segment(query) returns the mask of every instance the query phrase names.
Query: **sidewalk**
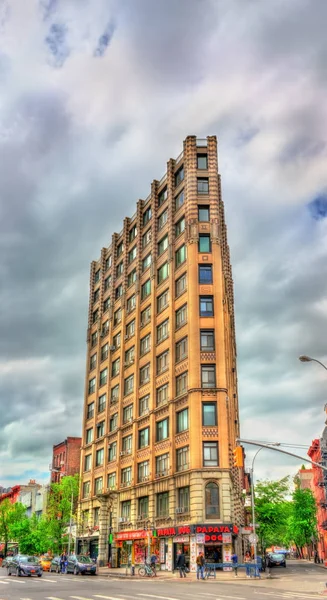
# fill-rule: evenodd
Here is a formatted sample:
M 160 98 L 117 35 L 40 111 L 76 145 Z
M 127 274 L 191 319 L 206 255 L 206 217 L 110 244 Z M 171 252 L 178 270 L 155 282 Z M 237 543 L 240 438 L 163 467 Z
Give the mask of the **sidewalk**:
M 129 579 L 154 579 L 147 577 L 142 577 L 138 576 L 138 566 L 135 567 L 135 576 L 132 576 L 129 568 L 126 574 L 126 567 L 118 568 L 98 567 L 98 575 L 102 577 Z M 228 581 L 245 580 L 253 583 L 255 581 L 260 581 L 260 579 L 251 578 L 247 578 L 243 570 L 239 572 L 237 577 L 231 572 L 216 571 L 216 578 L 211 577 L 206 581 Z M 166 581 L 172 580 L 173 581 L 178 580 L 183 581 L 187 580 L 192 581 L 196 580 L 196 572 L 187 573 L 187 578 L 181 578 L 178 571 L 171 572 L 167 571 L 157 571 L 157 578 Z M 270 577 L 265 573 L 261 573 L 261 580 L 266 579 L 276 579 L 276 577 Z

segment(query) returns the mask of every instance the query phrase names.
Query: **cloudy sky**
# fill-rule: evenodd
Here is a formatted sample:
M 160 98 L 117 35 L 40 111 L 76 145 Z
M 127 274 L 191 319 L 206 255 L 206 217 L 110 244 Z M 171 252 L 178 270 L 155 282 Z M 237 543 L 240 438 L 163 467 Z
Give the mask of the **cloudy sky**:
M 323 408 L 327 398 L 327 373 L 315 363 L 300 364 L 298 354 L 308 354 L 326 361 L 327 289 L 327 1 L 319 0 L 135 0 L 0 0 L 0 406 L 0 485 L 23 483 L 31 476 L 46 481 L 52 446 L 68 435 L 80 435 L 83 398 L 89 264 L 110 241 L 112 232 L 121 230 L 123 216 L 134 214 L 136 199 L 148 196 L 152 179 L 163 176 L 167 159 L 178 155 L 187 134 L 219 136 L 219 162 L 228 223 L 235 284 L 240 406 L 243 437 L 306 444 L 321 432 L 325 418 Z M 295 470 L 300 462 L 264 451 L 257 462 L 259 476 L 280 477 Z

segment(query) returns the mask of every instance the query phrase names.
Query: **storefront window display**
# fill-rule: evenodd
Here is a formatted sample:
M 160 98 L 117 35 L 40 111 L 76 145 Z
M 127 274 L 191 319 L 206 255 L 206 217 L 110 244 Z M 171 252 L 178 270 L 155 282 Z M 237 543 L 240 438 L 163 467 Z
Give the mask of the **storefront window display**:
M 135 564 L 144 564 L 146 558 L 147 544 L 145 540 L 138 540 L 134 542 L 134 560 Z

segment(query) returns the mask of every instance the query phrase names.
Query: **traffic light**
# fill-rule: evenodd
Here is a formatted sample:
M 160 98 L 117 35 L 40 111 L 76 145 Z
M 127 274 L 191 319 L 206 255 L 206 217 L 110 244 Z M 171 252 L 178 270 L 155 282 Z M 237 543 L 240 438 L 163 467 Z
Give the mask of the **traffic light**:
M 234 459 L 233 467 L 243 467 L 243 449 L 241 446 L 237 446 L 233 451 Z

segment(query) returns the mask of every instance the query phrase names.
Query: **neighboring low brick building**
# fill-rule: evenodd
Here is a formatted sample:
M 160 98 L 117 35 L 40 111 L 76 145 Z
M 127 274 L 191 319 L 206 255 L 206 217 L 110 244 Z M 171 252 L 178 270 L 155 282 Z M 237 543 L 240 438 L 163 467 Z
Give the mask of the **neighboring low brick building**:
M 52 464 L 50 465 L 51 475 L 51 483 L 59 482 L 61 477 L 65 475 L 74 475 L 80 471 L 81 437 L 68 437 L 60 443 L 53 446 L 53 453 Z
M 315 497 L 317 509 L 318 542 L 317 547 L 320 558 L 325 559 L 326 557 L 327 541 L 327 501 L 326 497 L 327 483 L 327 472 L 323 470 L 316 465 L 312 465 L 313 476 L 311 482 L 311 488 Z M 327 438 L 326 427 L 321 438 L 313 440 L 308 452 L 308 454 L 311 460 L 324 466 L 327 466 L 327 453 L 326 440 Z

